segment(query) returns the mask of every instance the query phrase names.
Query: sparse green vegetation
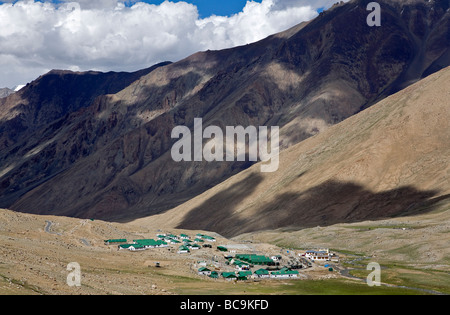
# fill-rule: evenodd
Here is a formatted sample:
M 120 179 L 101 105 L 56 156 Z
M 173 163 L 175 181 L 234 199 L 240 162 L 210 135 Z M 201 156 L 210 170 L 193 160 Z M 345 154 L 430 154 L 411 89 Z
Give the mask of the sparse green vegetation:
M 399 224 L 397 225 L 376 225 L 358 226 L 360 225 L 354 226 L 345 226 L 345 228 L 350 229 L 354 229 L 362 232 L 367 231 L 369 231 L 379 229 L 401 229 L 399 230 L 406 229 L 420 229 L 424 227 L 422 226 L 416 226 L 404 224 Z
M 433 292 L 445 294 L 450 294 L 450 273 L 438 270 L 426 270 L 393 264 L 388 266 L 384 265 L 382 266 L 381 281 L 383 283 L 402 287 L 413 288 L 419 291 L 432 294 Z M 350 272 L 354 277 L 365 278 L 371 272 L 363 269 L 357 269 Z
M 378 287 L 370 287 L 363 282 L 353 281 L 345 279 L 327 279 L 325 280 L 305 280 L 291 281 L 287 283 L 283 281 L 277 282 L 249 283 L 227 284 L 229 283 L 218 283 L 210 282 L 207 286 L 185 287 L 185 282 L 181 283 L 177 293 L 179 294 L 220 295 L 224 294 L 227 295 L 286 295 L 415 295 L 426 294 L 426 292 L 409 289 L 384 286 Z
M 15 279 L 10 278 L 1 274 L 0 275 L 0 282 L 2 282 L 5 284 L 0 284 L 2 294 L 4 294 L 7 292 L 3 292 L 3 288 L 10 286 L 7 290 L 11 292 L 11 294 L 45 294 L 45 292 L 43 291 L 38 287 L 34 285 L 30 285 L 27 281 L 23 281 Z

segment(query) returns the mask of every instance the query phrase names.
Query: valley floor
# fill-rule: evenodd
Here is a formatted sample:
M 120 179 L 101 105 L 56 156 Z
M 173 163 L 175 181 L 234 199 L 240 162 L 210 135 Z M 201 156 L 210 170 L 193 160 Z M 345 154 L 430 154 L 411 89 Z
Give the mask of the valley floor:
M 21 214 L 6 210 L 0 210 L 0 295 L 28 294 L 57 295 L 186 295 L 309 294 L 450 294 L 450 271 L 448 242 L 449 232 L 449 209 L 423 216 L 336 226 L 297 231 L 276 231 L 247 234 L 229 240 L 210 232 L 196 231 L 162 230 L 150 225 L 109 223 L 107 222 Z M 332 272 L 321 263 L 313 264 L 312 268 L 299 270 L 299 279 L 273 279 L 238 281 L 230 281 L 198 275 L 199 261 L 216 262 L 219 271 L 232 271 L 232 267 L 227 264 L 224 255 L 239 253 L 252 253 L 283 256 L 282 264 L 307 249 L 324 248 L 330 248 L 342 257 L 339 263 L 331 263 L 334 268 Z M 162 232 L 177 234 L 185 233 L 189 235 L 204 233 L 214 236 L 217 241 L 209 248 L 202 248 L 187 254 L 177 254 L 178 245 L 141 251 L 118 250 L 117 245 L 105 245 L 103 240 L 123 238 L 129 240 L 154 238 Z M 370 272 L 366 270 L 367 263 L 376 261 L 382 266 L 380 287 L 369 287 L 364 280 Z M 81 268 L 81 287 L 68 287 L 67 279 L 71 272 L 67 267 L 70 262 L 77 262 Z M 225 253 L 217 250 L 218 245 L 228 246 L 229 252 Z

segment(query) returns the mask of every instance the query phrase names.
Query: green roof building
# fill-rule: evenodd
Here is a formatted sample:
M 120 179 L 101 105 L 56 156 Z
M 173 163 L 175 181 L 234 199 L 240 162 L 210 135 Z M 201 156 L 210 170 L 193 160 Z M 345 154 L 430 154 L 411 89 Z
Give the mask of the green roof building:
M 202 235 L 201 237 L 206 240 L 211 242 L 215 242 L 216 240 L 215 238 L 207 235 Z
M 209 270 L 209 269 L 205 267 L 202 267 L 198 269 L 198 274 L 201 275 L 205 275 L 209 276 L 211 274 L 211 270 Z
M 238 267 L 239 270 L 249 270 L 250 266 L 248 263 L 233 259 L 230 259 L 229 262 Z
M 299 272 L 295 270 L 290 270 L 286 268 L 284 268 L 279 271 L 273 272 L 271 274 L 271 278 L 297 278 L 299 274 Z
M 131 245 L 128 249 L 131 251 L 140 251 L 145 250 L 145 246 L 137 244 L 131 244 Z
M 222 275 L 222 277 L 228 280 L 236 280 L 237 278 L 236 274 L 233 272 L 223 272 Z
M 148 239 L 144 239 L 142 240 L 134 240 L 134 242 L 135 244 L 143 246 L 147 248 L 164 247 L 168 246 L 167 245 L 167 243 L 165 241 L 161 240 Z
M 189 248 L 183 245 L 179 247 L 178 252 L 179 253 L 188 253 L 190 252 Z
M 237 260 L 238 259 L 242 260 L 254 265 L 265 265 L 272 264 L 274 263 L 272 259 L 268 257 L 260 255 L 250 254 L 238 254 L 235 256 Z
M 237 275 L 238 280 L 248 280 L 248 279 L 252 274 L 252 272 L 250 271 L 239 271 Z
M 268 270 L 264 269 L 260 269 L 254 272 L 254 277 L 257 278 L 269 278 L 270 276 L 270 274 Z

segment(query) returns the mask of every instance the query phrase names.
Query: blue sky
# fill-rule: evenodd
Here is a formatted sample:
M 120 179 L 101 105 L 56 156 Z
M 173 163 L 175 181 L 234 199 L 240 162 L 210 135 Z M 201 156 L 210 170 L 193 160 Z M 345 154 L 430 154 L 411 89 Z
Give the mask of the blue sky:
M 200 17 L 204 18 L 212 15 L 229 16 L 241 12 L 245 6 L 248 0 L 193 0 L 183 0 L 197 6 L 199 11 Z M 148 0 L 143 2 L 154 4 L 159 4 L 165 1 L 163 0 L 158 0 L 152 1 Z M 321 7 L 317 9 L 319 13 L 323 11 L 326 7 Z M 252 0 L 255 2 L 261 3 L 262 0 Z M 309 2 L 314 2 L 313 0 Z
M 191 3 L 197 6 L 199 11 L 200 17 L 208 17 L 212 15 L 229 16 L 237 13 L 241 11 L 245 6 L 248 0 L 224 0 L 220 1 L 210 0 L 185 0 L 185 2 Z M 159 4 L 163 2 L 163 0 L 148 0 L 143 2 L 154 4 Z M 261 2 L 261 0 L 253 0 L 256 2 Z

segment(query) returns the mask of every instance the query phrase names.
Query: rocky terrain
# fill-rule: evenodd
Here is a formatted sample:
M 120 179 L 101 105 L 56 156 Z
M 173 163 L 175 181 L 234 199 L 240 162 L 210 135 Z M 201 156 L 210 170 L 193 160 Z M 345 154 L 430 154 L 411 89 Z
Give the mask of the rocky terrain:
M 167 62 L 133 73 L 72 72 L 54 69 L 10 96 L 0 98 L 0 209 L 0 224 L 0 294 L 248 294 L 373 293 L 363 281 L 367 263 L 374 260 L 382 265 L 384 287 L 375 289 L 377 293 L 449 293 L 450 130 L 448 126 L 450 90 L 450 13 L 448 1 L 379 1 L 382 7 L 382 27 L 368 27 L 366 1 L 339 2 L 315 19 L 255 43 L 219 51 L 199 52 L 175 63 Z M 345 258 L 337 273 L 330 274 L 326 269 L 313 269 L 298 281 L 228 283 L 198 277 L 195 263 L 224 253 L 205 248 L 190 256 L 177 255 L 173 248 L 131 253 L 104 244 L 104 240 L 153 238 L 160 232 L 215 234 L 220 245 L 232 245 L 260 253 L 272 253 L 329 247 Z M 177 163 L 171 159 L 171 130 L 178 125 L 192 127 L 196 117 L 203 118 L 204 126 L 279 126 L 281 143 L 280 166 L 276 173 L 260 173 L 261 163 L 240 162 L 218 163 L 199 162 Z M 82 269 L 82 287 L 67 286 L 67 264 L 78 262 Z
M 153 295 L 173 293 L 174 285 L 171 281 L 170 273 L 180 276 L 192 275 L 188 261 L 174 254 L 166 253 L 167 249 L 141 253 L 132 253 L 128 251 L 118 251 L 116 245 L 108 246 L 104 245 L 104 240 L 114 238 L 140 239 L 146 237 L 155 238 L 157 231 L 138 225 L 121 225 L 99 221 L 83 220 L 59 217 L 26 215 L 0 209 L 0 238 L 2 246 L 0 252 L 0 294 L 65 294 L 96 294 L 149 294 Z M 70 272 L 66 268 L 70 262 L 77 262 L 81 268 L 81 287 L 68 287 L 67 278 Z M 160 261 L 164 269 L 158 271 L 154 267 L 156 261 Z
M 234 236 L 249 232 L 272 230 L 283 228 L 299 229 L 321 226 L 407 216 L 431 212 L 441 203 L 450 204 L 450 130 L 447 126 L 450 119 L 448 107 L 450 71 L 449 67 L 385 99 L 367 110 L 356 115 L 322 133 L 284 151 L 280 156 L 280 169 L 275 173 L 262 174 L 256 165 L 166 213 L 143 220 L 156 221 L 180 228 L 196 228 L 215 231 L 226 236 Z
M 250 289 L 261 293 L 271 286 L 274 293 L 284 282 L 276 281 L 272 283 L 255 283 L 251 281 L 238 286 L 223 279 L 215 280 L 198 275 L 198 261 L 204 261 L 211 265 L 213 257 L 222 264 L 222 271 L 226 268 L 233 270 L 235 268 L 225 266 L 224 254 L 215 248 L 219 245 L 231 246 L 239 252 L 251 252 L 280 254 L 281 248 L 267 243 L 241 243 L 226 239 L 215 233 L 207 232 L 218 240 L 211 249 L 203 248 L 189 254 L 177 254 L 178 245 L 173 245 L 168 248 L 150 249 L 145 251 L 133 252 L 126 250 L 118 251 L 117 245 L 104 245 L 104 239 L 124 238 L 130 241 L 137 239 L 155 239 L 156 235 L 164 232 L 177 234 L 186 233 L 192 236 L 201 231 L 189 231 L 135 224 L 121 224 L 70 218 L 23 214 L 1 209 L 0 240 L 2 245 L 0 249 L 0 295 L 10 294 L 67 295 L 160 295 L 187 294 L 207 294 L 225 292 L 232 294 L 241 294 Z M 69 264 L 75 262 L 79 264 L 81 271 L 81 286 L 68 286 L 67 278 L 72 270 L 67 269 Z M 302 277 L 310 279 L 319 279 L 330 274 L 323 268 L 312 268 L 302 273 Z
M 14 93 L 14 91 L 8 88 L 0 88 L 0 98 L 4 98 Z
M 202 117 L 206 126 L 213 124 L 220 126 L 254 125 L 281 126 L 281 148 L 286 149 L 347 119 L 406 86 L 449 65 L 449 20 L 448 1 L 397 1 L 381 1 L 383 12 L 383 27 L 371 28 L 366 24 L 366 1 L 352 1 L 335 5 L 314 20 L 250 45 L 219 51 L 200 52 L 181 61 L 157 66 L 146 71 L 128 75 L 89 73 L 81 75 L 55 71 L 43 76 L 11 96 L 0 100 L 0 206 L 23 212 L 69 216 L 83 218 L 99 218 L 123 222 L 164 212 L 181 204 L 250 167 L 252 163 L 174 163 L 170 156 L 172 127 L 179 125 L 192 126 L 194 117 Z M 343 191 L 350 198 L 355 192 L 364 192 L 370 203 L 377 204 L 379 194 L 352 183 L 339 185 L 330 182 L 311 194 Z M 405 194 L 405 200 L 427 199 L 435 195 L 434 191 L 398 190 L 396 186 L 389 194 Z M 335 218 L 323 214 L 314 224 L 336 222 Z M 284 200 L 292 202 L 284 206 L 298 205 L 298 197 L 288 194 Z M 360 207 L 363 213 L 349 219 L 378 216 Z M 249 180 L 256 184 L 260 178 L 251 176 Z M 355 161 L 354 167 L 364 167 L 361 163 Z M 393 213 L 404 207 L 403 203 Z M 378 215 L 393 214 L 382 212 Z
M 292 231 L 286 229 L 244 234 L 232 239 L 227 239 L 213 232 L 178 230 L 153 221 L 122 224 L 62 217 L 23 214 L 7 210 L 0 210 L 0 295 L 193 295 L 300 294 L 432 294 L 449 293 L 449 250 L 447 243 L 449 209 L 448 205 L 428 214 L 373 222 L 369 221 Z M 340 264 L 332 263 L 336 270 L 331 273 L 320 264 L 300 272 L 300 278 L 296 280 L 277 280 L 230 282 L 223 279 L 214 280 L 197 274 L 199 260 L 211 263 L 213 258 L 222 263 L 224 254 L 216 249 L 217 245 L 227 246 L 238 253 L 286 254 L 286 249 L 296 254 L 312 248 L 331 248 L 341 256 Z M 118 251 L 117 245 L 105 245 L 103 240 L 119 238 L 134 239 L 155 238 L 156 234 L 166 233 L 194 235 L 199 232 L 214 236 L 217 240 L 212 249 L 202 249 L 190 254 L 176 254 L 177 246 L 149 250 L 140 252 Z M 363 270 L 370 261 L 383 265 L 382 274 L 383 287 L 371 288 L 364 283 L 364 274 L 352 274 L 353 270 Z M 69 263 L 77 262 L 81 269 L 81 287 L 69 287 L 67 278 L 72 270 L 67 270 Z

